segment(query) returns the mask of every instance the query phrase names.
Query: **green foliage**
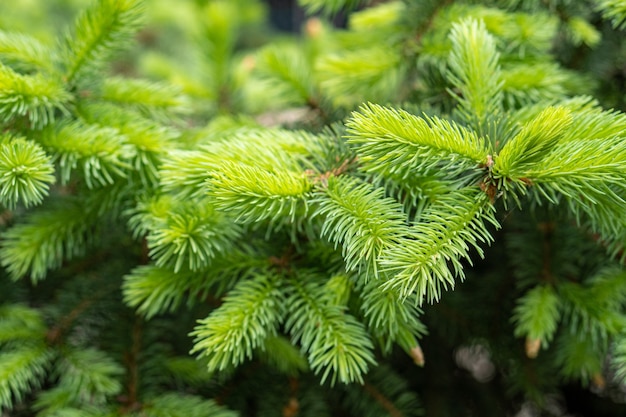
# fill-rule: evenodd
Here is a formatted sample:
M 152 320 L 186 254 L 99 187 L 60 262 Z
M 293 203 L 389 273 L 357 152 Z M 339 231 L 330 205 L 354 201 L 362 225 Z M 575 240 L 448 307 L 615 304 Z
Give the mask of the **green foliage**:
M 0 3 L 0 323 L 0 414 L 45 417 L 305 416 L 520 415 L 533 406 L 542 416 L 561 406 L 566 414 L 587 414 L 572 408 L 571 389 L 588 389 L 611 415 L 622 415 L 626 377 L 626 283 L 624 271 L 626 236 L 626 96 L 621 75 L 626 56 L 623 1 L 385 1 L 299 1 L 309 14 L 299 37 L 277 32 L 268 26 L 266 3 L 256 0 L 168 1 L 162 0 L 30 0 Z M 75 20 L 73 27 L 59 36 L 55 29 Z
M 40 204 L 48 193 L 50 184 L 54 183 L 54 169 L 51 160 L 38 145 L 20 138 L 9 138 L 0 143 L 0 201 L 7 207 L 13 208 L 21 201 L 27 207 Z
M 332 385 L 338 380 L 343 383 L 347 383 L 355 381 L 363 382 L 363 375 L 374 362 L 372 351 L 373 346 L 362 324 L 349 314 L 342 312 L 342 306 L 330 303 L 321 303 L 317 302 L 323 294 L 321 291 L 322 287 L 314 282 L 303 284 L 294 279 L 290 281 L 291 287 L 291 293 L 286 301 L 288 314 L 286 326 L 291 334 L 293 340 L 299 342 L 306 353 L 312 370 L 316 373 L 322 373 L 322 382 L 329 378 Z M 305 281 L 315 277 L 304 276 Z
M 276 286 L 277 277 L 259 275 L 251 279 L 240 283 L 226 296 L 222 305 L 211 313 L 206 319 L 200 321 L 192 335 L 195 336 L 195 344 L 193 352 L 200 352 L 200 357 L 207 357 L 209 371 L 223 370 L 241 363 L 246 359 L 250 359 L 254 350 L 263 344 L 265 338 L 275 334 L 277 325 L 281 322 L 284 314 L 283 296 Z
M 100 69 L 116 51 L 125 48 L 141 24 L 141 2 L 137 0 L 100 0 L 89 9 L 85 10 L 76 20 L 73 30 L 65 36 L 65 40 L 62 51 L 64 67 L 64 76 L 67 81 L 74 83 L 86 74 Z

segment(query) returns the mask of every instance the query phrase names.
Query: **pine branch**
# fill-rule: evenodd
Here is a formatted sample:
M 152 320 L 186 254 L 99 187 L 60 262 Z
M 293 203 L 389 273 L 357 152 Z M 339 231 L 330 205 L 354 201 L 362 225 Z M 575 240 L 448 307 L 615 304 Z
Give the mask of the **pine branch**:
M 324 303 L 322 288 L 314 282 L 308 282 L 301 278 L 289 280 L 291 293 L 287 301 L 288 316 L 285 326 L 291 335 L 294 342 L 300 342 L 302 348 L 307 354 L 309 364 L 314 373 L 322 373 L 322 384 L 329 376 L 332 385 L 338 380 L 343 383 L 358 382 L 363 382 L 363 376 L 374 361 L 372 350 L 373 346 L 362 324 L 357 321 L 354 317 L 342 311 L 343 307 Z
M 352 118 L 347 122 L 349 142 L 357 146 L 360 161 L 366 171 L 380 174 L 386 177 L 392 177 L 405 179 L 411 176 L 436 172 L 443 176 L 452 177 L 458 174 L 475 169 L 481 164 L 485 163 L 488 151 L 484 139 L 479 137 L 474 133 L 452 122 L 434 117 L 417 117 L 405 111 L 382 107 L 374 104 L 361 107 L 360 112 L 352 114 Z
M 70 83 L 74 83 L 84 77 L 100 69 L 117 50 L 125 49 L 134 35 L 141 25 L 142 15 L 142 0 L 98 0 L 91 8 L 86 10 L 76 19 L 73 31 L 65 36 L 62 53 L 65 66 L 65 79 Z
M 20 75 L 8 67 L 0 63 L 0 100 L 0 123 L 6 123 L 19 117 L 26 117 L 34 127 L 42 127 L 54 122 L 56 111 L 68 114 L 68 107 L 71 96 L 60 82 L 52 78 L 46 78 L 40 74 L 30 75 Z
M 283 320 L 284 312 L 284 306 L 283 296 L 277 285 L 277 277 L 259 274 L 253 279 L 242 281 L 232 290 L 226 296 L 222 305 L 215 310 L 206 318 L 200 321 L 191 335 L 195 336 L 192 353 L 199 353 L 199 357 L 206 359 L 210 371 L 224 370 L 238 365 L 246 359 L 251 359 L 254 350 L 263 345 L 264 340 L 268 337 L 276 334 L 278 324 Z
M 49 187 L 55 180 L 53 163 L 40 146 L 21 138 L 7 138 L 3 140 L 0 137 L 0 203 L 13 210 L 20 201 L 27 207 L 40 204 L 48 193 Z
M 493 238 L 487 224 L 500 227 L 494 217 L 494 209 L 487 195 L 472 188 L 465 188 L 443 196 L 424 211 L 413 226 L 410 236 L 385 252 L 380 259 L 381 272 L 388 277 L 381 285 L 386 289 L 393 289 L 403 298 L 415 294 L 417 304 L 422 304 L 425 298 L 430 302 L 439 301 L 442 289 L 453 288 L 455 283 L 455 276 L 464 277 L 462 258 L 469 260 L 471 246 L 475 249 L 480 257 L 483 253 L 480 244 L 492 242 Z
M 337 245 L 342 244 L 342 254 L 346 262 L 346 270 L 351 271 L 364 267 L 366 278 L 370 276 L 376 277 L 378 273 L 377 259 L 385 249 L 397 244 L 407 231 L 406 222 L 400 205 L 389 198 L 384 198 L 384 192 L 382 188 L 373 189 L 368 184 L 342 177 L 329 177 L 327 186 L 318 196 L 315 201 L 319 206 L 315 214 L 325 218 L 320 235 L 327 236 Z

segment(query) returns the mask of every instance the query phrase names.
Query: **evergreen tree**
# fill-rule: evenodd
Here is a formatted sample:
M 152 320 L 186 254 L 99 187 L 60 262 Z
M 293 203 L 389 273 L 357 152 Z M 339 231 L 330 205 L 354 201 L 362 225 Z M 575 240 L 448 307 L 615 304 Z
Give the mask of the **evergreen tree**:
M 300 0 L 310 16 L 301 36 L 285 37 L 267 27 L 265 5 L 257 0 L 166 1 L 154 0 L 35 1 L 0 5 L 0 265 L 0 409 L 5 416 L 74 417 L 380 416 L 535 415 L 622 415 L 626 409 L 626 113 L 624 80 L 626 4 L 623 0 L 378 1 Z M 340 11 L 348 16 L 347 28 L 335 28 L 326 21 Z M 71 15 L 74 21 L 65 32 L 57 29 Z M 588 399 L 587 410 L 573 403 L 578 398 Z

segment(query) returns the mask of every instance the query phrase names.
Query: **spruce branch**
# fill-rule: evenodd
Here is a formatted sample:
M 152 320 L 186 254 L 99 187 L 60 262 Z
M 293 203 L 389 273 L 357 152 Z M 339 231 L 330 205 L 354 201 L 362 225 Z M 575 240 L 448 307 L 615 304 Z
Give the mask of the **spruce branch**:
M 119 393 L 122 388 L 119 378 L 123 372 L 123 368 L 104 352 L 91 348 L 85 349 L 70 349 L 62 351 L 60 362 L 56 367 L 55 373 L 59 380 L 58 389 L 67 392 L 71 402 L 75 404 L 97 404 L 104 405 L 107 398 Z
M 483 131 L 487 121 L 501 110 L 502 102 L 502 77 L 498 61 L 500 56 L 496 50 L 496 41 L 487 31 L 484 23 L 471 19 L 454 24 L 450 33 L 452 48 L 449 57 L 449 69 L 447 76 L 459 93 L 450 92 L 460 105 L 459 113 L 463 119 L 479 132 Z
M 86 10 L 76 19 L 73 30 L 65 36 L 62 47 L 63 62 L 65 67 L 65 79 L 70 83 L 74 83 L 83 77 L 93 73 L 101 68 L 116 51 L 126 48 L 132 38 L 141 25 L 143 7 L 141 0 L 98 0 L 92 7 Z
M 52 155 L 60 170 L 61 183 L 65 184 L 69 182 L 72 171 L 80 166 L 86 185 L 90 188 L 114 184 L 116 178 L 125 177 L 130 169 L 129 160 L 134 157 L 136 153 L 134 147 L 128 144 L 125 138 L 118 133 L 114 128 L 89 125 L 76 121 L 57 124 L 42 131 L 39 141 Z
M 443 176 L 451 177 L 475 169 L 486 160 L 488 149 L 484 139 L 454 122 L 434 117 L 418 117 L 403 110 L 384 107 L 374 104 L 369 104 L 360 108 L 359 112 L 352 113 L 351 119 L 347 122 L 349 142 L 356 146 L 360 161 L 366 171 L 392 177 L 405 179 L 414 175 L 438 173 Z
M 255 349 L 263 345 L 265 338 L 276 334 L 277 327 L 284 317 L 284 304 L 283 295 L 278 286 L 278 277 L 265 274 L 258 274 L 252 279 L 241 281 L 226 296 L 222 305 L 215 310 L 206 318 L 200 321 L 191 335 L 195 337 L 192 353 L 199 353 L 199 358 L 205 358 L 210 372 L 228 369 L 241 363 L 246 359 L 251 359 Z
M 352 108 L 356 105 L 365 101 L 381 101 L 388 97 L 397 95 L 405 75 L 405 67 L 400 52 L 385 45 L 377 45 L 352 51 L 343 51 L 324 55 L 317 60 L 315 68 L 320 82 L 320 88 L 324 95 L 333 98 L 333 104 L 338 107 Z
M 50 159 L 39 145 L 21 138 L 8 138 L 0 142 L 0 202 L 13 210 L 20 201 L 27 207 L 40 204 L 48 194 L 49 186 L 55 182 L 54 168 Z
M 310 63 L 299 45 L 284 44 L 286 45 L 271 45 L 259 51 L 255 65 L 255 73 L 267 84 L 267 88 L 272 90 L 286 104 L 312 104 L 318 100 L 318 95 L 310 67 Z
M 141 183 L 148 187 L 154 187 L 158 183 L 159 169 L 165 156 L 174 148 L 174 140 L 180 136 L 179 132 L 169 126 L 165 126 L 141 116 L 131 111 L 114 106 L 99 103 L 99 104 L 81 106 L 80 112 L 83 119 L 92 125 L 97 125 L 102 128 L 113 127 L 126 139 L 127 143 L 135 147 L 135 154 L 129 161 L 133 168 L 133 173 L 138 176 Z
M 579 380 L 583 385 L 587 385 L 601 374 L 603 367 L 603 363 L 606 352 L 606 346 L 601 346 L 588 338 L 583 334 L 576 334 L 567 332 L 559 337 L 556 352 L 555 362 L 559 369 L 560 374 L 567 380 Z
M 470 261 L 470 249 L 474 248 L 482 258 L 483 251 L 479 245 L 493 242 L 493 238 L 487 226 L 500 227 L 494 216 L 494 208 L 488 196 L 472 187 L 468 187 L 443 196 L 426 209 L 412 227 L 410 235 L 386 251 L 380 258 L 381 273 L 386 277 L 382 288 L 396 290 L 402 299 L 415 295 L 417 304 L 422 304 L 425 298 L 432 303 L 440 299 L 442 290 L 455 287 L 455 276 L 464 277 L 462 258 Z
M 153 198 L 140 203 L 136 209 L 129 212 L 132 216 L 129 222 L 137 237 L 147 232 L 146 237 L 150 255 L 155 261 L 157 266 L 173 268 L 175 273 L 185 268 L 194 271 L 207 267 L 217 254 L 226 252 L 230 248 L 240 233 L 239 227 L 231 222 L 226 216 L 216 210 L 212 204 L 205 200 L 181 202 L 176 201 L 169 196 Z
M 85 212 L 84 208 L 76 201 L 69 201 L 50 207 L 44 211 L 35 212 L 26 217 L 25 221 L 14 226 L 5 232 L 0 247 L 0 263 L 5 267 L 12 279 L 16 280 L 28 274 L 34 283 L 45 277 L 48 270 L 59 267 L 63 260 L 82 254 L 90 246 L 92 233 L 88 233 L 92 226 L 93 215 Z
M 492 170 L 496 178 L 504 177 L 517 183 L 522 182 L 523 175 L 527 173 L 525 169 L 528 165 L 536 164 L 544 159 L 551 150 L 556 146 L 566 133 L 572 122 L 571 112 L 562 107 L 548 107 L 535 118 L 522 126 L 519 133 L 505 144 L 495 160 Z
M 152 417 L 178 417 L 182 416 L 189 417 L 203 417 L 207 416 L 216 417 L 236 417 L 239 415 L 233 411 L 229 410 L 212 400 L 207 400 L 201 397 L 197 396 L 175 393 L 167 393 L 169 394 L 147 399 L 143 405 L 143 412 Z
M 31 308 L 18 304 L 8 304 L 0 307 L 0 346 L 10 346 L 15 342 L 26 344 L 43 340 L 46 332 L 46 327 L 40 312 Z
M 61 113 L 68 113 L 68 107 L 71 95 L 57 79 L 45 77 L 41 74 L 27 75 L 18 74 L 8 67 L 0 63 L 0 123 L 6 123 L 18 117 L 26 117 L 34 127 L 43 127 L 53 122 L 57 111 Z
M 233 249 L 214 260 L 208 268 L 196 271 L 183 270 L 175 273 L 172 269 L 149 265 L 139 266 L 125 276 L 122 288 L 125 303 L 129 306 L 137 309 L 138 313 L 149 319 L 158 314 L 175 311 L 186 299 L 186 304 L 190 306 L 207 298 L 209 294 L 219 295 L 234 282 L 251 277 L 254 272 L 266 268 L 268 264 L 267 260 L 249 251 Z
M 345 177 L 329 177 L 327 185 L 314 201 L 320 207 L 314 212 L 325 220 L 320 235 L 327 236 L 336 246 L 341 245 L 342 249 L 342 254 L 346 262 L 346 270 L 351 271 L 364 268 L 366 277 L 377 277 L 378 273 L 377 259 L 385 249 L 397 244 L 407 231 L 406 221 L 400 205 L 392 199 L 384 198 L 384 190 L 380 188 L 373 189 L 369 184 Z
M 176 86 L 168 84 L 148 81 L 141 79 L 131 79 L 119 77 L 110 77 L 105 80 L 98 91 L 99 98 L 126 108 L 136 110 L 145 115 L 157 119 L 167 120 L 169 114 L 183 113 L 187 111 L 187 104 L 184 97 Z
M 622 332 L 616 339 L 613 346 L 611 363 L 615 371 L 615 377 L 617 381 L 622 383 L 626 382 L 626 333 Z
M 601 11 L 604 19 L 611 20 L 614 27 L 620 29 L 626 28 L 626 3 L 622 0 L 597 0 L 597 9 Z
M 363 376 L 367 371 L 369 366 L 374 364 L 373 345 L 366 332 L 364 326 L 351 315 L 343 312 L 343 306 L 332 305 L 324 302 L 323 297 L 322 287 L 304 276 L 300 278 L 289 279 L 290 294 L 287 300 L 288 317 L 285 326 L 291 335 L 294 342 L 299 342 L 306 353 L 309 364 L 315 374 L 322 373 L 322 383 L 330 377 L 330 381 L 333 385 L 337 380 L 342 383 L 363 382 Z
M 216 208 L 224 212 L 232 214 L 237 222 L 253 223 L 268 219 L 272 224 L 286 221 L 295 222 L 296 215 L 301 216 L 307 213 L 307 200 L 313 185 L 302 172 L 290 172 L 277 167 L 271 170 L 260 168 L 239 163 L 226 162 L 220 165 L 220 171 L 214 174 L 213 178 L 208 181 L 208 195 L 214 199 Z
M 415 417 L 424 415 L 424 410 L 415 394 L 410 391 L 405 380 L 396 372 L 387 365 L 379 365 L 368 374 L 363 385 L 352 384 L 345 387 L 345 396 L 343 401 L 350 411 L 356 415 L 367 417 L 387 416 L 392 417 Z
M 11 409 L 13 404 L 22 400 L 32 389 L 41 385 L 47 369 L 53 357 L 52 353 L 41 343 L 33 345 L 25 345 L 13 350 L 7 351 L 0 353 L 0 408 L 7 408 Z
M 367 327 L 381 347 L 384 354 L 391 354 L 393 343 L 397 343 L 408 353 L 418 345 L 417 339 L 428 333 L 426 328 L 419 318 L 422 312 L 415 304 L 399 301 L 400 297 L 395 290 L 381 288 L 380 281 L 372 280 L 364 286 L 361 292 L 362 302 L 360 309 L 363 313 Z
M 52 72 L 56 58 L 52 50 L 46 45 L 37 39 L 26 34 L 0 31 L 0 58 L 10 67 L 19 71 L 23 71 L 27 72 L 39 70 L 47 72 Z
M 256 354 L 261 361 L 272 366 L 279 371 L 290 376 L 296 376 L 309 370 L 309 365 L 306 359 L 300 350 L 296 347 L 286 338 L 280 335 L 270 335 L 264 341 L 263 345 L 257 350 Z
M 347 10 L 355 8 L 360 4 L 364 2 L 364 0 L 298 0 L 299 4 L 306 8 L 307 12 L 311 14 L 322 12 L 328 15 L 333 15 L 343 10 Z
M 197 197 L 206 195 L 208 183 L 221 168 L 224 163 L 235 165 L 240 164 L 271 172 L 276 171 L 276 167 L 285 172 L 302 172 L 302 166 L 307 164 L 306 159 L 318 149 L 318 137 L 307 132 L 245 127 L 223 135 L 219 140 L 213 141 L 205 145 L 200 145 L 198 150 L 177 150 L 168 155 L 163 164 L 161 171 L 161 183 L 165 190 L 174 192 L 184 197 Z
M 545 285 L 539 285 L 529 291 L 522 297 L 518 300 L 518 304 L 514 311 L 513 320 L 515 323 L 515 336 L 518 337 L 522 336 L 526 337 L 527 345 L 527 349 L 526 353 L 528 357 L 535 358 L 538 354 L 539 346 L 546 348 L 553 338 L 556 331 L 561 314 L 560 302 L 559 297 L 552 287 Z

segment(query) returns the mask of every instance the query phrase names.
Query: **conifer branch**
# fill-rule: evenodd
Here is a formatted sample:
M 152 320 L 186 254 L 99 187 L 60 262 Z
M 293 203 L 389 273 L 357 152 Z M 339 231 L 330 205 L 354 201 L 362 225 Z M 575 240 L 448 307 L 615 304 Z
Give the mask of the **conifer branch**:
M 88 233 L 91 227 L 92 217 L 76 202 L 68 202 L 46 210 L 33 213 L 27 217 L 25 221 L 14 226 L 5 232 L 0 247 L 0 262 L 7 270 L 12 279 L 16 280 L 28 274 L 34 283 L 46 276 L 48 270 L 59 267 L 63 260 L 82 254 L 90 246 L 92 233 Z
M 469 259 L 472 246 L 482 257 L 481 243 L 489 243 L 494 240 L 487 226 L 500 227 L 494 217 L 494 209 L 488 196 L 472 188 L 465 188 L 443 196 L 425 210 L 412 227 L 410 236 L 385 252 L 380 259 L 381 272 L 388 277 L 383 284 L 383 288 L 396 290 L 403 299 L 414 294 L 417 304 L 422 304 L 425 298 L 430 302 L 439 301 L 443 289 L 454 288 L 455 276 L 464 277 L 463 266 L 460 259 Z
M 48 128 L 41 132 L 40 143 L 53 154 L 54 161 L 58 164 L 62 184 L 68 184 L 72 171 L 80 166 L 86 185 L 91 188 L 113 184 L 116 177 L 125 177 L 127 172 L 130 168 L 129 160 L 136 155 L 135 149 L 113 128 L 103 128 L 92 125 L 87 125 L 80 122 L 67 122 Z
M 452 49 L 449 58 L 449 70 L 447 77 L 461 94 L 452 94 L 458 101 L 460 105 L 459 113 L 467 123 L 479 132 L 483 131 L 489 119 L 500 112 L 502 103 L 502 77 L 498 61 L 500 56 L 496 50 L 496 40 L 488 33 L 483 22 L 478 22 L 474 20 L 466 20 L 453 25 L 450 35 Z
M 40 74 L 30 75 L 20 75 L 8 67 L 0 63 L 0 107 L 0 123 L 6 123 L 18 117 L 26 117 L 34 127 L 39 128 L 47 125 L 54 121 L 56 112 L 68 113 L 68 107 L 71 96 L 60 82 L 53 78 L 47 78 Z
M 401 54 L 396 50 L 385 46 L 378 45 L 353 51 L 344 51 L 320 57 L 316 63 L 316 71 L 320 80 L 320 88 L 326 97 L 334 97 L 333 104 L 338 107 L 344 107 L 349 109 L 365 101 L 381 101 L 385 97 L 397 94 L 404 75 L 404 67 Z
M 292 172 L 280 170 L 280 168 L 269 170 L 241 164 L 227 162 L 220 165 L 220 170 L 208 183 L 209 188 L 208 195 L 214 199 L 216 207 L 223 212 L 232 213 L 236 220 L 245 223 L 253 223 L 268 219 L 273 223 L 280 223 L 283 218 L 293 223 L 297 215 L 302 216 L 307 213 L 307 205 L 306 200 L 313 186 L 302 172 Z
M 260 51 L 255 66 L 255 73 L 259 75 L 262 80 L 266 82 L 271 89 L 287 104 L 308 104 L 316 101 L 318 96 L 310 68 L 310 64 L 300 48 L 296 45 L 273 45 Z
M 374 189 L 365 183 L 343 177 L 329 177 L 327 186 L 315 201 L 319 206 L 315 214 L 325 218 L 320 235 L 327 236 L 337 245 L 342 244 L 342 254 L 346 262 L 346 270 L 351 271 L 364 267 L 366 278 L 370 276 L 377 277 L 378 273 L 377 259 L 385 249 L 397 244 L 402 237 L 406 235 L 408 228 L 400 205 L 391 199 L 384 197 L 384 190 L 380 188 Z
M 362 324 L 352 316 L 342 311 L 343 307 L 320 302 L 321 287 L 314 282 L 309 282 L 292 279 L 289 282 L 291 289 L 291 293 L 286 302 L 289 315 L 285 324 L 295 343 L 299 341 L 303 349 L 307 354 L 309 365 L 315 374 L 322 373 L 322 383 L 329 377 L 332 385 L 338 380 L 343 383 L 358 382 L 363 382 L 363 375 L 367 372 L 369 365 L 374 364 L 373 346 Z
M 611 21 L 614 27 L 620 29 L 624 29 L 626 26 L 626 3 L 621 0 L 597 0 L 597 8 L 601 10 L 604 18 Z
M 300 4 L 306 8 L 309 14 L 314 14 L 320 12 L 330 15 L 336 14 L 342 10 L 347 10 L 355 8 L 360 4 L 364 2 L 364 0 L 298 0 L 299 4 Z
M 26 345 L 16 349 L 0 353 L 0 408 L 12 408 L 13 402 L 20 402 L 28 392 L 42 384 L 42 380 L 49 365 L 53 357 L 50 351 L 42 344 Z
M 26 71 L 41 70 L 50 72 L 53 68 L 56 58 L 50 48 L 35 38 L 25 34 L 0 31 L 0 58 L 9 66 L 19 71 Z
M 104 405 L 108 397 L 118 394 L 122 388 L 119 378 L 123 372 L 123 368 L 103 352 L 95 349 L 71 349 L 63 351 L 61 362 L 56 368 L 56 372 L 59 379 L 58 389 L 66 391 L 72 402 Z
M 191 417 L 203 417 L 207 416 L 216 417 L 237 417 L 239 414 L 219 405 L 214 400 L 207 400 L 202 397 L 184 394 L 172 393 L 148 399 L 143 406 L 143 410 L 151 416 L 158 417 L 176 417 L 180 416 Z
M 422 174 L 431 174 L 435 170 L 441 175 L 452 177 L 463 172 L 472 170 L 485 161 L 488 153 L 485 141 L 474 133 L 450 121 L 433 117 L 417 117 L 405 111 L 370 104 L 362 107 L 359 112 L 355 112 L 347 123 L 349 138 L 349 142 L 357 146 L 360 161 L 366 171 L 380 174 L 386 177 L 392 177 L 405 179 L 411 176 Z
M 284 306 L 283 295 L 277 285 L 279 280 L 274 276 L 257 274 L 254 279 L 242 281 L 231 290 L 224 299 L 224 303 L 210 314 L 207 318 L 200 320 L 191 336 L 195 336 L 192 353 L 199 353 L 199 357 L 206 359 L 209 371 L 225 370 L 238 365 L 246 359 L 251 359 L 255 349 L 263 345 L 265 338 L 276 334 L 277 327 L 283 319 L 284 313 Z
M 225 288 L 237 280 L 249 278 L 254 271 L 258 271 L 268 266 L 267 260 L 247 251 L 239 251 L 232 248 L 228 253 L 214 260 L 209 268 L 198 271 L 183 270 L 178 272 L 153 265 L 146 265 L 137 267 L 124 277 L 124 283 L 122 287 L 125 303 L 129 306 L 136 308 L 137 312 L 149 319 L 158 314 L 175 311 L 185 299 L 188 307 L 199 301 L 206 299 L 209 294 L 220 295 Z
M 164 196 L 145 201 L 140 203 L 136 209 L 129 211 L 132 216 L 128 222 L 137 237 L 147 233 L 146 238 L 150 255 L 159 267 L 171 267 L 175 273 L 185 268 L 194 271 L 207 267 L 217 254 L 226 252 L 240 234 L 240 229 L 225 216 L 217 211 L 207 200 L 197 201 L 178 202 L 170 197 Z
M 145 115 L 159 119 L 167 119 L 167 114 L 183 113 L 186 111 L 187 105 L 184 98 L 179 90 L 175 86 L 163 83 L 151 82 L 140 79 L 131 79 L 119 77 L 106 78 L 98 92 L 99 98 L 140 112 Z
M 14 342 L 29 343 L 43 340 L 46 332 L 46 327 L 40 313 L 35 310 L 19 304 L 8 304 L 0 307 L 0 346 L 9 346 Z
M 276 171 L 277 166 L 284 172 L 302 172 L 302 165 L 307 165 L 306 158 L 318 149 L 318 140 L 317 136 L 301 131 L 291 131 L 279 129 L 247 128 L 247 127 L 230 132 L 219 140 L 200 146 L 195 151 L 177 150 L 171 153 L 164 162 L 161 171 L 161 183 L 166 191 L 172 191 L 182 196 L 191 197 L 205 196 L 207 189 L 207 185 L 225 163 L 235 165 L 240 164 L 271 172 Z
M 419 318 L 422 312 L 414 303 L 398 301 L 400 297 L 395 290 L 381 288 L 380 281 L 374 280 L 366 284 L 361 292 L 362 304 L 360 308 L 363 313 L 368 329 L 378 342 L 384 354 L 392 353 L 393 343 L 398 343 L 404 350 L 408 352 L 419 344 L 416 340 L 427 333 L 426 328 Z
M 99 69 L 107 62 L 114 52 L 126 48 L 129 42 L 141 25 L 142 15 L 142 0 L 99 0 L 91 8 L 83 12 L 76 20 L 73 31 L 65 36 L 62 53 L 65 66 L 65 80 L 71 83 Z
M 0 203 L 13 210 L 20 201 L 25 207 L 40 204 L 48 194 L 49 186 L 55 181 L 54 170 L 51 159 L 46 155 L 41 147 L 34 143 L 21 138 L 7 138 L 3 140 L 0 137 Z
M 516 325 L 515 332 L 515 337 L 525 336 L 527 341 L 538 341 L 539 346 L 546 348 L 553 338 L 556 331 L 561 314 L 560 301 L 553 288 L 547 285 L 540 285 L 527 292 L 522 298 L 518 300 L 518 304 L 514 311 L 513 319 Z M 538 349 L 527 349 L 527 356 L 534 358 L 538 353 Z

